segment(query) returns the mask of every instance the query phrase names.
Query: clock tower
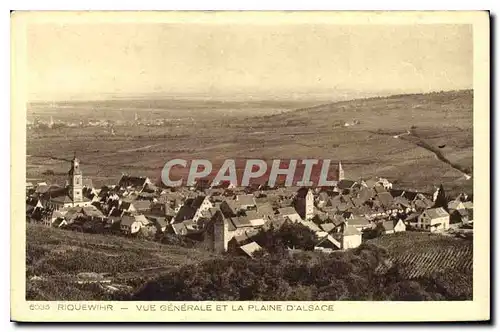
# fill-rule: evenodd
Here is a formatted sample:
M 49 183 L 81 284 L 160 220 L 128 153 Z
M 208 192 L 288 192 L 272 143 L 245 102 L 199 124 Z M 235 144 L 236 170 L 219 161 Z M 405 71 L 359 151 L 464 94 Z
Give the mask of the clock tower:
M 69 182 L 68 193 L 69 197 L 73 200 L 73 203 L 83 202 L 83 178 L 82 173 L 80 167 L 80 161 L 76 158 L 76 154 L 71 162 L 72 164 L 71 168 L 68 173 L 69 177 Z

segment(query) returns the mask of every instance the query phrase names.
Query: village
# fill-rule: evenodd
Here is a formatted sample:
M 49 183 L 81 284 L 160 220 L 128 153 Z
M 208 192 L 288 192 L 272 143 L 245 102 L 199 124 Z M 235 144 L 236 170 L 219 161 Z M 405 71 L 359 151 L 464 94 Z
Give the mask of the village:
M 79 159 L 75 156 L 71 162 L 65 186 L 43 182 L 26 184 L 26 221 L 51 227 L 83 232 L 110 234 L 153 239 L 160 235 L 169 234 L 180 239 L 189 239 L 205 249 L 217 253 L 224 253 L 231 249 L 241 254 L 253 258 L 263 249 L 253 238 L 262 230 L 279 229 L 285 224 L 300 224 L 314 233 L 316 240 L 314 251 L 327 252 L 357 248 L 368 237 L 411 231 L 437 233 L 446 236 L 472 237 L 473 213 L 473 201 L 465 192 L 455 197 L 447 197 L 443 187 L 439 186 L 433 194 L 423 193 L 395 188 L 389 180 L 382 178 L 353 180 L 346 177 L 342 164 L 338 161 L 335 185 L 330 187 L 289 187 L 281 186 L 269 187 L 265 184 L 236 187 L 228 183 L 210 187 L 203 181 L 198 181 L 194 186 L 169 188 L 155 183 L 149 178 L 124 174 L 117 183 L 94 189 L 91 179 L 84 178 Z

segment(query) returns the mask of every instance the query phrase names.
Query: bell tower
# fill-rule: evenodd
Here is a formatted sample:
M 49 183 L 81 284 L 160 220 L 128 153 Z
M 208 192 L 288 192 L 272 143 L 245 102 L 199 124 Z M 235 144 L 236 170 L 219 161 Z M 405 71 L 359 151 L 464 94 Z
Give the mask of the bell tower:
M 82 173 L 80 167 L 80 161 L 76 158 L 76 154 L 71 162 L 72 163 L 71 168 L 68 173 L 69 180 L 68 178 L 69 185 L 68 190 L 68 194 L 73 201 L 73 203 L 82 202 L 83 200 L 83 178 Z
M 344 175 L 344 171 L 341 163 L 339 160 L 337 171 L 337 181 L 340 181 L 345 179 Z

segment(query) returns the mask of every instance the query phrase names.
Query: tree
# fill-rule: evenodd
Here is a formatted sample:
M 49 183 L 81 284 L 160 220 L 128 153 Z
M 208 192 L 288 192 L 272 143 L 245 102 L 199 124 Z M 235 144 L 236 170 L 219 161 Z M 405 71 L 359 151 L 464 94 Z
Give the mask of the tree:
M 439 208 L 439 207 L 443 208 L 447 210 L 447 203 L 448 205 L 446 194 L 442 184 L 441 184 L 438 190 L 438 191 L 435 202 L 434 203 L 434 208 Z

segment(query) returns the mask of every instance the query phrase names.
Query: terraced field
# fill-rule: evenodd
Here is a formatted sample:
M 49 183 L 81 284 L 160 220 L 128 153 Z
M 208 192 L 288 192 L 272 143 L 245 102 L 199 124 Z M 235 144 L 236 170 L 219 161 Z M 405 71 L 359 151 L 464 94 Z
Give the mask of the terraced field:
M 402 233 L 386 235 L 368 242 L 375 244 L 388 250 L 390 254 L 392 263 L 398 264 L 402 267 L 403 275 L 407 278 L 412 279 L 429 276 L 435 273 L 442 273 L 451 271 L 466 275 L 472 275 L 473 263 L 473 248 L 472 241 L 434 234 L 418 232 L 405 232 Z

